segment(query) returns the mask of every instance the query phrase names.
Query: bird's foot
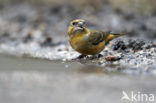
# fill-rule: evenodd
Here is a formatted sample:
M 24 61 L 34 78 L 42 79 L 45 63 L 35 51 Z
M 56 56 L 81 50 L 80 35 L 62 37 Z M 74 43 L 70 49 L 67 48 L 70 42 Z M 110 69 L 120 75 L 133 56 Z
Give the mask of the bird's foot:
M 82 54 L 78 56 L 77 59 L 85 59 L 89 56 Z
M 93 55 L 91 58 L 91 59 L 95 59 L 103 57 L 103 55 L 101 54 L 95 54 L 97 55 Z
M 104 56 L 100 54 L 98 54 L 90 56 L 82 54 L 80 55 L 74 59 L 71 60 L 78 60 L 82 59 L 86 60 L 86 59 L 90 60 L 100 58 Z
M 77 57 L 71 60 L 83 59 L 85 59 L 89 56 L 82 54 Z

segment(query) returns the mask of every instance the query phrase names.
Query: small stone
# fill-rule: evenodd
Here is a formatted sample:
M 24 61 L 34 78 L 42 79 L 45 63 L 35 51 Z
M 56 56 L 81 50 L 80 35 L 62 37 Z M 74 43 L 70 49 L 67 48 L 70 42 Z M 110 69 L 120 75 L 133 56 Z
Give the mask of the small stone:
M 105 60 L 108 61 L 117 61 L 121 59 L 121 57 L 117 56 L 109 56 L 105 57 Z

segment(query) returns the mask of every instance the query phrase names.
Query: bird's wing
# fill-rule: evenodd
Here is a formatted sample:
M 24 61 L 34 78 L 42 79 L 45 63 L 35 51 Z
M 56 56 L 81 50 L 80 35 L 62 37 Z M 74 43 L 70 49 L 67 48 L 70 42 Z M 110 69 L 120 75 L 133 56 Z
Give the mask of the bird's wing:
M 89 42 L 90 42 L 94 45 L 96 45 L 103 41 L 105 41 L 106 37 L 111 33 L 107 32 L 102 32 L 98 31 L 90 30 L 89 39 L 88 37 Z

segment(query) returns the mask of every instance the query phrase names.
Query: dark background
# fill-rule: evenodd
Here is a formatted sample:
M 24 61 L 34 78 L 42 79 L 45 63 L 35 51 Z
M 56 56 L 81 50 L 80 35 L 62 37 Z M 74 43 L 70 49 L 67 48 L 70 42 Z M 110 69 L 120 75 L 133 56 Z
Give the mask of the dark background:
M 88 23 L 88 27 L 99 30 L 103 31 L 108 30 L 114 32 L 122 32 L 127 33 L 128 36 L 139 37 L 144 37 L 148 39 L 156 39 L 156 1 L 154 0 L 0 0 L 0 29 L 1 41 L 6 41 L 4 40 L 8 38 L 12 40 L 19 39 L 19 40 L 27 38 L 29 39 L 29 35 L 37 35 L 37 39 L 42 39 L 39 37 L 42 36 L 47 37 L 52 37 L 54 42 L 58 42 L 64 40 L 64 38 L 67 38 L 67 29 L 70 21 L 74 19 L 78 19 L 78 18 L 86 20 Z M 33 32 L 34 30 L 39 32 L 40 36 L 39 36 Z M 38 40 L 41 41 L 43 40 Z

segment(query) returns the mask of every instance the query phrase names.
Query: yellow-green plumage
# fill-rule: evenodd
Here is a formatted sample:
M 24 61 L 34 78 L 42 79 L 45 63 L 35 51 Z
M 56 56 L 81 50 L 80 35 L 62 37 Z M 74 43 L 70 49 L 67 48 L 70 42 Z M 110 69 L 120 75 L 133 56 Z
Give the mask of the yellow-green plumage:
M 111 39 L 124 35 L 122 34 L 114 34 L 107 32 L 103 32 L 87 29 L 86 26 L 80 27 L 79 27 L 78 23 L 82 22 L 85 23 L 85 21 L 80 19 L 76 19 L 78 20 L 75 20 L 71 22 L 69 27 L 68 29 L 69 41 L 73 49 L 82 54 L 89 55 L 93 55 L 98 54 L 104 49 L 106 44 L 108 44 L 110 40 L 113 40 Z M 73 25 L 73 23 L 77 23 L 77 25 Z

